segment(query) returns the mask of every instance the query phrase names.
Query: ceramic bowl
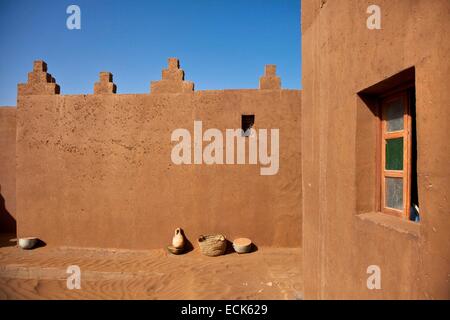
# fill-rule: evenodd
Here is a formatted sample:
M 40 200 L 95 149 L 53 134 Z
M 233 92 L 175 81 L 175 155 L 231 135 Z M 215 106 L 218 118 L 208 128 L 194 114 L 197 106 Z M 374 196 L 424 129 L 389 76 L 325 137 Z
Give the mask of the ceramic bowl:
M 19 238 L 18 243 L 20 248 L 25 249 L 29 249 L 33 248 L 36 244 L 38 240 L 37 238 L 33 237 L 27 237 L 25 238 Z
M 250 239 L 246 238 L 238 238 L 233 241 L 233 246 L 234 250 L 238 253 L 247 253 L 251 251 L 252 247 L 252 243 Z

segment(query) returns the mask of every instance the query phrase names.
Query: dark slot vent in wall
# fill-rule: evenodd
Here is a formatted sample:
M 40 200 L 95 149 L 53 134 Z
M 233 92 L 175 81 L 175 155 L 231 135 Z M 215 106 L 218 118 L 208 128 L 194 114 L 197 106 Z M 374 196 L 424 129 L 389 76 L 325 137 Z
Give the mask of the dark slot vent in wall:
M 242 115 L 241 122 L 241 127 L 243 131 L 243 136 L 247 137 L 250 136 L 251 130 L 250 130 L 254 125 L 255 120 L 255 116 L 253 115 Z

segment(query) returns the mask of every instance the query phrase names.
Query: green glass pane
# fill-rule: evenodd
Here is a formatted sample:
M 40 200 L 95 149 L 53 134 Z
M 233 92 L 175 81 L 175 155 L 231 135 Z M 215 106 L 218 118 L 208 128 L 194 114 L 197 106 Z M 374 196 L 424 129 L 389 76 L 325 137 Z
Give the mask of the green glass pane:
M 402 100 L 398 99 L 400 100 L 395 100 L 388 104 L 386 111 L 385 109 L 386 114 L 387 126 L 387 131 L 390 132 L 396 131 L 403 130 L 404 126 L 403 121 L 404 112 L 404 108 L 402 102 Z
M 387 177 L 386 180 L 386 188 L 385 186 L 386 193 L 385 197 L 386 201 L 386 207 L 402 210 L 403 210 L 403 182 L 402 178 L 395 178 Z
M 393 139 L 387 139 L 386 142 L 386 170 L 403 170 L 403 138 L 397 138 Z

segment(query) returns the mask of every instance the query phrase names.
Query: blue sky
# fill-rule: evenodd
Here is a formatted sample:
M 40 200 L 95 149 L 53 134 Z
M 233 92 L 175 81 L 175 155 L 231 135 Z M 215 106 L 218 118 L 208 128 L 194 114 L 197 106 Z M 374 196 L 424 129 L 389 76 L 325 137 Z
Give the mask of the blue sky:
M 0 105 L 16 105 L 17 82 L 25 82 L 34 60 L 41 59 L 47 62 L 49 70 L 61 87 L 61 94 L 91 94 L 100 71 L 112 71 L 119 93 L 149 93 L 150 80 L 160 80 L 161 70 L 166 67 L 168 57 L 178 57 L 186 74 L 186 79 L 195 83 L 196 90 L 246 88 L 256 88 L 265 64 L 277 64 L 283 87 L 297 89 L 301 86 L 300 1 L 295 0 L 74 0 L 0 0 Z M 67 15 L 66 10 L 71 3 L 81 7 L 81 30 L 68 30 L 66 26 Z

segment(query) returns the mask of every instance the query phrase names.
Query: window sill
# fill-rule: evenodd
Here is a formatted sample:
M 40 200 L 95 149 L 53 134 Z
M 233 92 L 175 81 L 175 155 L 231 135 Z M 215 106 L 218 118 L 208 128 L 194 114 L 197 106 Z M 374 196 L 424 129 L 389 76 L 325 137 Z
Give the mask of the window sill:
M 367 213 L 363 213 L 356 216 L 362 221 L 366 221 L 389 229 L 401 233 L 410 235 L 414 237 L 414 238 L 418 238 L 420 234 L 420 224 L 418 223 L 406 220 L 393 216 L 379 212 L 371 212 Z

